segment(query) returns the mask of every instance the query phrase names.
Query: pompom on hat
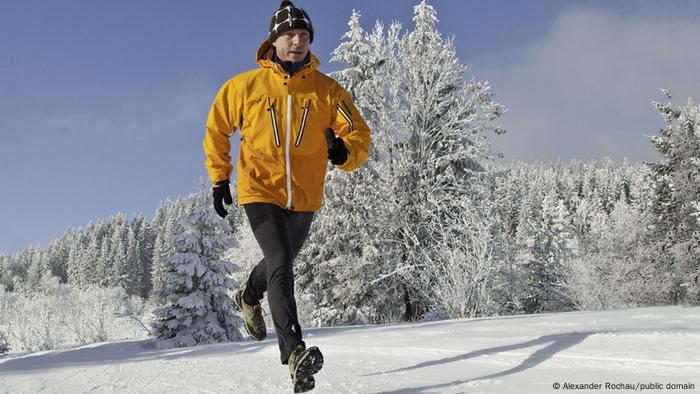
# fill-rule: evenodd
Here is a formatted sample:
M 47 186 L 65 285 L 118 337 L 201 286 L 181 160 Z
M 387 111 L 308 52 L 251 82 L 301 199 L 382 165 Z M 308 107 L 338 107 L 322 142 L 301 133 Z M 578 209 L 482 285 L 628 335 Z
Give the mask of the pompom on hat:
M 295 7 L 291 1 L 287 0 L 283 0 L 281 3 L 279 8 L 272 17 L 269 29 L 269 34 L 268 38 L 270 42 L 274 42 L 278 37 L 289 30 L 298 29 L 305 29 L 309 31 L 310 42 L 313 42 L 314 31 L 309 16 L 303 9 Z

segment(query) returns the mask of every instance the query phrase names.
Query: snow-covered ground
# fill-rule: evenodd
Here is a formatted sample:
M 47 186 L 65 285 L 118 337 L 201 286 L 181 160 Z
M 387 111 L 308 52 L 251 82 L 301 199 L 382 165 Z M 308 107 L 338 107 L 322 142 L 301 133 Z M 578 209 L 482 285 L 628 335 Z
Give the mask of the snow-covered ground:
M 613 311 L 578 312 L 459 320 L 385 326 L 364 326 L 309 329 L 305 331 L 306 344 L 319 346 L 326 357 L 325 367 L 317 376 L 316 393 L 545 393 L 569 392 L 614 393 L 634 392 L 635 388 L 606 388 L 605 383 L 638 385 L 635 391 L 641 391 L 648 384 L 660 384 L 663 389 L 647 389 L 642 391 L 684 393 L 700 392 L 700 307 L 671 306 Z M 0 359 L 0 393 L 73 393 L 96 392 L 151 393 L 292 393 L 286 366 L 280 365 L 275 335 L 271 330 L 268 339 L 260 343 L 251 341 L 158 351 L 150 339 L 104 343 L 67 350 L 44 352 Z M 602 384 L 600 389 L 580 389 L 563 384 Z M 675 389 L 666 384 L 681 384 Z M 683 384 L 695 386 L 688 389 Z

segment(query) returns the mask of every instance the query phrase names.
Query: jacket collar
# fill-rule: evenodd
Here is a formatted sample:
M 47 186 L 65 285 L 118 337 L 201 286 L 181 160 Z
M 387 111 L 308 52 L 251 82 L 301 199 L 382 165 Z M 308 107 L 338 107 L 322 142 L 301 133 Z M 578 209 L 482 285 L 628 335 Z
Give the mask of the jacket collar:
M 266 39 L 260 46 L 256 54 L 256 61 L 259 66 L 263 68 L 270 68 L 278 74 L 284 77 L 287 73 L 282 66 L 273 60 L 274 48 L 269 40 Z M 298 75 L 305 75 L 314 70 L 320 65 L 320 62 L 310 50 L 309 52 L 309 62 L 293 75 L 294 77 Z

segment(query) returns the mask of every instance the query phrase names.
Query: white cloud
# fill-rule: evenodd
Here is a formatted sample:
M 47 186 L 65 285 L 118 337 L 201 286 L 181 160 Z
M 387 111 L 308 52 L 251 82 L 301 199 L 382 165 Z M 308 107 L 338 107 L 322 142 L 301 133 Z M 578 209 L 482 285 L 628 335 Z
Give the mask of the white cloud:
M 540 40 L 518 49 L 516 53 L 494 54 L 476 61 L 475 66 L 484 72 L 478 78 L 490 80 L 500 100 L 510 110 L 501 122 L 510 132 L 495 140 L 494 146 L 505 153 L 507 158 L 528 160 L 591 159 L 607 156 L 616 159 L 627 157 L 631 160 L 656 160 L 656 154 L 644 135 L 654 135 L 663 122 L 649 102 L 666 100 L 658 88 L 669 88 L 676 104 L 683 104 L 688 96 L 700 96 L 700 53 L 697 40 L 700 35 L 700 20 L 684 17 L 633 16 L 601 9 L 573 9 L 561 14 L 547 34 Z M 502 61 L 504 57 L 514 60 L 506 64 Z

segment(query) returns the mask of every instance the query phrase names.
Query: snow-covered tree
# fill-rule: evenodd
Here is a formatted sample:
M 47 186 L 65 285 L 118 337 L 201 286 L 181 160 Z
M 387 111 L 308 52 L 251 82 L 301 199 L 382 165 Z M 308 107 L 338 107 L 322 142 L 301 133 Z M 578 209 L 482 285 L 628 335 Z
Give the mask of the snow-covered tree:
M 151 288 L 149 298 L 156 304 L 161 304 L 166 301 L 161 297 L 164 293 L 165 279 L 164 281 L 165 269 L 163 263 L 164 258 L 172 253 L 172 248 L 168 240 L 172 238 L 175 221 L 176 206 L 183 203 L 181 199 L 175 202 L 167 200 L 160 204 L 156 211 L 153 222 L 153 230 L 156 234 L 153 245 L 152 251 L 150 277 L 151 281 Z
M 95 269 L 96 283 L 100 286 L 107 286 L 110 275 L 112 264 L 110 259 L 111 253 L 111 246 L 109 237 L 105 236 L 102 239 L 102 240 L 99 254 L 95 263 Z
M 530 261 L 528 273 L 531 281 L 535 305 L 530 305 L 532 311 L 558 311 L 570 309 L 571 305 L 568 286 L 570 264 L 578 251 L 577 241 L 572 235 L 569 220 L 570 215 L 562 200 L 556 196 L 557 189 L 549 189 L 542 201 L 541 222 L 539 226 L 540 233 L 538 239 L 538 244 L 534 245 L 535 259 Z
M 9 264 L 10 260 L 10 257 L 5 255 L 0 252 L 0 287 L 4 290 L 9 282 L 8 282 L 10 270 Z
M 144 274 L 143 273 L 143 265 L 140 258 L 139 247 L 136 237 L 136 234 L 133 227 L 128 228 L 127 236 L 125 262 L 124 283 L 126 292 L 130 295 L 143 293 L 142 282 Z
M 460 248 L 466 243 L 458 241 L 462 223 L 459 216 L 465 199 L 469 200 L 472 207 L 488 203 L 479 199 L 479 173 L 483 171 L 483 163 L 492 157 L 486 135 L 498 130 L 492 123 L 504 110 L 495 101 L 488 85 L 464 80 L 465 66 L 457 58 L 453 39 L 443 39 L 437 28 L 437 15 L 435 9 L 424 1 L 414 7 L 414 30 L 401 38 L 398 48 L 400 88 L 399 95 L 403 105 L 399 107 L 399 117 L 395 127 L 397 159 L 393 164 L 392 192 L 398 205 L 394 252 L 400 257 L 394 269 L 399 271 L 405 284 L 405 316 L 408 320 L 421 316 L 430 300 L 430 290 L 433 283 L 424 277 L 431 277 L 423 262 L 444 258 L 446 251 Z M 450 237 L 441 239 L 443 233 Z
M 404 320 L 417 319 L 434 306 L 435 278 L 425 261 L 438 264 L 446 259 L 457 265 L 466 263 L 453 257 L 471 255 L 465 249 L 470 242 L 460 242 L 464 222 L 460 214 L 467 200 L 486 202 L 475 197 L 477 173 L 484 169 L 480 163 L 491 158 L 485 134 L 498 130 L 490 123 L 503 112 L 503 108 L 495 102 L 487 84 L 464 81 L 465 66 L 457 59 L 453 41 L 443 39 L 436 27 L 437 19 L 435 9 L 424 1 L 415 7 L 415 30 L 401 36 L 399 24 L 394 23 L 385 32 L 383 24 L 377 23 L 371 33 L 365 33 L 359 23 L 359 13 L 353 11 L 344 40 L 333 53 L 333 59 L 348 66 L 334 75 L 348 90 L 373 133 L 371 159 L 351 175 L 333 169 L 328 174 L 324 207 L 319 213 L 300 263 L 299 287 L 319 305 L 316 322 L 320 324 L 342 324 L 399 318 Z
M 41 280 L 45 273 L 45 269 L 42 265 L 43 260 L 42 257 L 43 252 L 39 249 L 31 248 L 20 254 L 20 259 L 22 260 L 22 264 L 27 267 L 27 276 L 25 284 L 27 290 L 30 291 L 39 286 Z
M 371 36 L 366 36 L 359 23 L 359 13 L 354 12 L 349 23 L 350 31 L 344 35 L 345 41 L 333 52 L 333 61 L 344 62 L 348 67 L 333 75 L 341 84 L 345 86 L 373 132 L 370 160 L 353 173 L 345 173 L 330 166 L 327 177 L 323 208 L 318 212 L 309 237 L 296 262 L 295 277 L 301 305 L 314 305 L 310 316 L 303 316 L 313 325 L 324 325 L 374 323 L 394 319 L 401 304 L 397 294 L 392 294 L 391 287 L 397 284 L 397 277 L 391 277 L 377 286 L 370 281 L 379 277 L 385 270 L 386 253 L 379 247 L 389 227 L 386 222 L 394 213 L 385 197 L 390 194 L 386 181 L 382 176 L 376 153 L 379 116 L 384 112 L 376 109 L 377 104 L 384 99 L 383 90 L 385 81 L 379 74 L 386 70 L 386 57 L 379 54 L 383 51 L 383 28 L 379 23 Z
M 380 248 L 387 229 L 385 218 L 392 212 L 382 210 L 377 206 L 388 206 L 379 201 L 382 185 L 374 180 L 370 171 L 366 167 L 349 174 L 334 170 L 328 175 L 324 206 L 318 213 L 310 234 L 295 263 L 295 277 L 301 303 L 315 306 L 310 319 L 313 325 L 328 325 L 378 323 L 396 316 L 400 303 L 391 288 L 396 278 L 388 278 L 377 285 L 371 281 L 380 277 L 387 266 L 385 262 L 389 255 Z
M 125 236 L 121 235 L 127 231 L 124 226 L 120 225 L 115 230 L 111 239 L 112 245 L 111 252 L 112 264 L 112 268 L 110 271 L 110 276 L 107 284 L 111 287 L 119 287 L 126 289 L 127 287 L 125 279 L 126 278 L 127 260 L 127 248 Z
M 497 309 L 492 302 L 493 295 L 495 260 L 495 251 L 497 244 L 494 240 L 497 218 L 492 210 L 484 210 L 482 203 L 477 209 L 477 205 L 466 199 L 462 199 L 463 206 L 450 213 L 446 212 L 442 219 L 447 225 L 434 229 L 434 248 L 443 250 L 442 254 L 426 255 L 426 283 L 417 289 L 426 292 L 423 297 L 431 303 L 428 309 L 434 318 L 456 318 L 486 315 L 493 313 Z
M 209 189 L 205 189 L 191 197 L 183 208 L 178 227 L 171 241 L 175 253 L 161 261 L 164 271 L 164 283 L 160 297 L 166 300 L 166 304 L 154 311 L 155 319 L 153 328 L 158 337 L 177 346 L 188 346 L 241 339 L 241 335 L 239 330 L 242 320 L 235 314 L 232 299 L 227 292 L 237 287 L 237 283 L 229 277 L 238 267 L 232 263 L 220 259 L 220 255 L 232 245 L 232 230 L 227 222 L 219 218 L 211 208 L 212 202 Z
M 137 232 L 137 251 L 138 257 L 137 259 L 140 263 L 140 270 L 142 274 L 140 282 L 139 295 L 143 298 L 147 298 L 150 293 L 152 285 L 151 274 L 152 268 L 152 258 L 155 239 L 151 227 L 145 218 L 141 217 L 136 226 Z
M 645 252 L 646 248 L 644 240 L 647 229 L 644 216 L 633 206 L 626 203 L 626 198 L 621 196 L 610 215 L 599 214 L 592 220 L 587 247 L 573 262 L 571 279 L 569 285 L 573 300 L 578 309 L 603 309 L 620 308 L 645 305 L 658 298 L 655 294 L 658 290 L 654 268 Z
M 92 232 L 87 234 L 89 240 L 80 256 L 80 264 L 79 262 L 80 270 L 81 282 L 85 285 L 98 283 L 96 271 L 97 263 L 99 252 L 99 244 L 98 235 L 92 226 Z
M 67 283 L 68 277 L 67 266 L 69 251 L 66 240 L 68 231 L 66 232 L 62 238 L 50 243 L 48 250 L 48 259 L 47 268 L 51 273 L 51 275 L 57 277 L 63 283 Z
M 11 349 L 9 345 L 9 337 L 5 332 L 0 329 L 0 356 L 1 356 L 9 352 Z
M 700 302 L 700 226 L 695 216 L 697 204 L 700 200 L 700 106 L 696 105 L 692 99 L 688 99 L 687 105 L 676 108 L 670 104 L 654 103 L 667 125 L 659 131 L 660 135 L 650 137 L 651 142 L 663 158 L 661 162 L 651 164 L 654 192 L 653 212 L 654 216 L 654 234 L 652 239 L 660 270 L 666 274 L 665 280 L 669 285 L 668 292 L 669 300 L 675 303 L 688 301 L 696 303 Z

